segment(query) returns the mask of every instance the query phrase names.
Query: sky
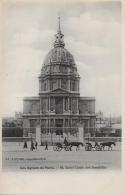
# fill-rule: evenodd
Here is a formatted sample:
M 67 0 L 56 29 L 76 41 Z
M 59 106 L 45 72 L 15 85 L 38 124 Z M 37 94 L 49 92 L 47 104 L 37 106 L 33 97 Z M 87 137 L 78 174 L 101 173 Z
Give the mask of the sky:
M 2 116 L 13 116 L 16 111 L 23 111 L 23 98 L 29 96 L 37 96 L 39 88 L 38 78 L 41 70 L 43 61 L 48 52 L 53 48 L 53 44 L 55 39 L 55 35 L 57 31 L 58 14 L 61 18 L 61 29 L 64 35 L 65 47 L 73 54 L 81 78 L 80 83 L 80 96 L 94 96 L 96 99 L 96 112 L 101 111 L 103 112 L 105 116 L 116 116 L 121 115 L 121 4 L 117 1 L 102 2 L 96 1 L 98 2 L 66 3 L 45 3 L 35 2 L 24 3 L 4 2 L 3 7 L 3 31 L 2 44 L 3 48 L 2 59 L 3 60 L 1 73 L 2 89 L 2 94 L 1 98 L 2 106 Z

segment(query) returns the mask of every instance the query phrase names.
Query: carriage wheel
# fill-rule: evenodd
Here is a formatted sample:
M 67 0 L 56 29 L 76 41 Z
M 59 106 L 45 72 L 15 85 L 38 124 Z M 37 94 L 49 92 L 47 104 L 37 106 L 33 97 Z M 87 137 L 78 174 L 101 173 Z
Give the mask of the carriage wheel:
M 81 149 L 78 147 L 76 147 L 76 151 L 79 151 Z
M 99 151 L 103 150 L 102 149 L 99 145 L 98 150 Z
M 53 146 L 53 150 L 56 151 L 58 151 L 58 147 L 57 146 Z
M 87 145 L 85 147 L 85 151 L 89 151 L 87 150 L 89 149 Z
M 96 146 L 95 149 L 97 151 L 101 150 L 100 149 L 99 146 Z
M 69 147 L 65 147 L 65 150 L 68 151 L 71 149 Z
M 89 151 L 92 151 L 92 147 L 89 147 Z
M 100 144 L 100 151 L 104 150 L 103 149 L 103 148 Z
M 57 151 L 61 151 L 63 149 L 61 147 L 57 147 Z

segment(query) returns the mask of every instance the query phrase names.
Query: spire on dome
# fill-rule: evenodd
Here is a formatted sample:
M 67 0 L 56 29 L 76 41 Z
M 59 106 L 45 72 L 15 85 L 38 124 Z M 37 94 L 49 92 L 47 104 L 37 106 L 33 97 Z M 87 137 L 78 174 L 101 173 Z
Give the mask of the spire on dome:
M 60 22 L 60 16 L 58 16 L 58 33 L 61 33 Z
M 54 43 L 54 47 L 64 47 L 65 45 L 64 41 L 63 40 L 64 35 L 62 34 L 60 24 L 60 15 L 58 18 L 58 28 L 56 36 L 55 34 L 56 39 Z

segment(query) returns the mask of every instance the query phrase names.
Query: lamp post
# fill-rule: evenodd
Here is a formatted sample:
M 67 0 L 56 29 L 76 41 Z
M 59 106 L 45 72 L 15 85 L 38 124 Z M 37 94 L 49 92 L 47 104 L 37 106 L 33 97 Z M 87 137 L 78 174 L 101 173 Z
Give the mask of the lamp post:
M 31 148 L 30 148 L 32 151 L 32 133 L 30 128 L 30 136 Z

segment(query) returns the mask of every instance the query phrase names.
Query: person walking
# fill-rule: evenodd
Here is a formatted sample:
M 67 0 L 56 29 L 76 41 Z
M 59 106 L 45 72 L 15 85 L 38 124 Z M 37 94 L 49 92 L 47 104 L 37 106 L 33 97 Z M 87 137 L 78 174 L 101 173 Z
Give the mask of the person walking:
M 35 148 L 34 149 L 34 144 L 32 140 L 31 143 L 31 150 L 32 152 Z
M 48 150 L 48 144 L 46 140 L 45 146 L 45 150 Z
M 24 141 L 24 145 L 23 148 L 27 148 L 27 143 L 28 142 Z
M 68 144 L 68 142 L 65 136 L 64 143 L 66 147 Z
M 36 140 L 35 145 L 35 149 L 37 149 L 38 144 Z

